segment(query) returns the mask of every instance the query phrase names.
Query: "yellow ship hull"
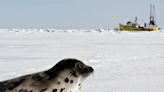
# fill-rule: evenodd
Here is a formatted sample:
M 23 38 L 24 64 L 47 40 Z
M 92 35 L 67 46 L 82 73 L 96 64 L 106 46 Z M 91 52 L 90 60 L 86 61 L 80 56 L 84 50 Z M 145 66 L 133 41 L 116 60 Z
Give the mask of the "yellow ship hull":
M 161 29 L 157 27 L 140 27 L 136 28 L 130 27 L 124 26 L 126 25 L 119 24 L 120 31 L 159 31 Z

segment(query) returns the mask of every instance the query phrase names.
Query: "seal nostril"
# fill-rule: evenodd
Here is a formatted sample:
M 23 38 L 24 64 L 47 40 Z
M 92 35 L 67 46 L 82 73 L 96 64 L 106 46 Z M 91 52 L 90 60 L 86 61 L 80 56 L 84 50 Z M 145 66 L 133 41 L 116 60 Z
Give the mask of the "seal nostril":
M 91 67 L 89 67 L 89 71 L 92 72 L 95 70 Z

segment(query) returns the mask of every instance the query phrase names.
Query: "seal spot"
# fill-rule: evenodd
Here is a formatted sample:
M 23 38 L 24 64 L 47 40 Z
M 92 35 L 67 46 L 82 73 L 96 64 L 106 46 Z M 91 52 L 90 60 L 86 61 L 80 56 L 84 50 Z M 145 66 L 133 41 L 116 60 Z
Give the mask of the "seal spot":
M 73 81 L 73 80 L 71 80 L 70 82 L 72 85 Z
M 56 83 L 59 84 L 60 84 L 60 82 Z
M 47 90 L 47 88 L 43 89 L 40 91 L 43 92 Z
M 57 89 L 53 89 L 53 91 L 51 92 L 57 92 Z
M 65 78 L 65 82 L 68 83 L 69 81 L 69 79 L 67 78 Z
M 60 92 L 64 92 L 62 91 L 66 88 L 61 88 Z
M 26 89 L 20 89 L 19 92 L 28 92 L 28 90 Z

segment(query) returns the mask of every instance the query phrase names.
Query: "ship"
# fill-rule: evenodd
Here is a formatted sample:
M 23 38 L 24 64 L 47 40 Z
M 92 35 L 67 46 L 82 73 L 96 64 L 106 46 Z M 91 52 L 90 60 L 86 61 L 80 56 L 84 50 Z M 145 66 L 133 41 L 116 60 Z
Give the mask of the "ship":
M 119 22 L 119 30 L 122 31 L 159 31 L 160 29 L 157 25 L 156 21 L 155 8 L 153 4 L 150 4 L 150 14 L 149 23 L 144 23 L 143 27 L 142 25 L 141 27 L 137 22 L 137 16 L 134 21 L 135 22 L 129 21 L 128 21 L 126 25 L 120 24 Z

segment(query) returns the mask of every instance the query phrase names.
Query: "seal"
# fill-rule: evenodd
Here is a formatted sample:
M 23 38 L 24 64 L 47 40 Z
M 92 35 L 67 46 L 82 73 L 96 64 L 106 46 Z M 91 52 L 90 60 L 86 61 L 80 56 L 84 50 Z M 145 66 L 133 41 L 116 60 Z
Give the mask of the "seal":
M 75 59 L 67 58 L 69 59 L 64 59 L 59 62 L 54 66 L 48 70 L 40 72 L 27 75 L 19 77 L 1 82 L 0 83 L 0 92 L 74 92 L 78 91 L 81 87 L 81 83 L 91 74 L 94 72 L 94 69 L 91 67 L 83 63 L 82 61 Z

